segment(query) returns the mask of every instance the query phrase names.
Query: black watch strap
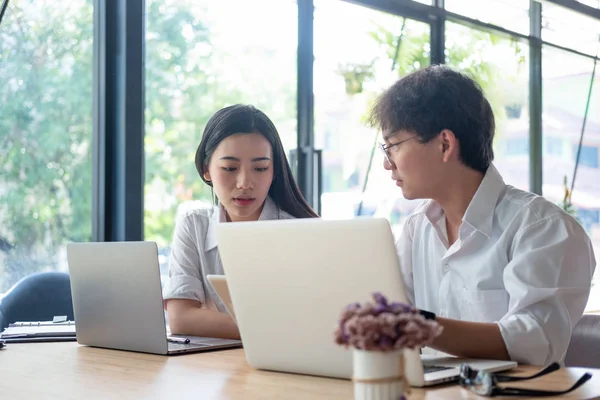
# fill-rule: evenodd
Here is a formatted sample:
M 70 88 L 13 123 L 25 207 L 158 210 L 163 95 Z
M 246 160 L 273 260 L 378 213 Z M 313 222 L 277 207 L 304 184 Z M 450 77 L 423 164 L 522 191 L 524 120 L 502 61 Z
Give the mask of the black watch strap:
M 432 312 L 423 310 L 419 310 L 419 313 L 426 319 L 431 320 L 435 320 L 436 318 L 436 314 Z

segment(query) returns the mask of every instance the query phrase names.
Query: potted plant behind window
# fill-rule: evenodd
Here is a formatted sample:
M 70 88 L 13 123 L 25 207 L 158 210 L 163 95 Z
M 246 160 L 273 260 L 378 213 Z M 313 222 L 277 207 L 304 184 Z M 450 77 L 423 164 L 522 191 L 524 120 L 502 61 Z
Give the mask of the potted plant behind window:
M 572 203 L 571 199 L 572 195 L 572 191 L 569 189 L 567 176 L 565 174 L 563 181 L 563 191 L 564 193 L 562 201 L 560 205 L 563 210 L 578 220 L 579 220 L 577 216 L 577 212 Z
M 368 81 L 374 77 L 373 67 L 373 63 L 367 64 L 347 63 L 338 65 L 338 73 L 344 78 L 346 93 L 351 96 L 362 93 L 364 83 Z

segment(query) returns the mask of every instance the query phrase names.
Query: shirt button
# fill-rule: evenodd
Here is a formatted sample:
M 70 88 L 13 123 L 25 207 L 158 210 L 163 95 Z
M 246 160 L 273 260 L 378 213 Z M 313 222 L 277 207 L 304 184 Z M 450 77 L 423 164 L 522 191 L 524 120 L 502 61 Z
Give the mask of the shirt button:
M 444 264 L 443 269 L 443 270 L 445 273 L 449 272 L 450 267 L 449 266 L 448 264 Z

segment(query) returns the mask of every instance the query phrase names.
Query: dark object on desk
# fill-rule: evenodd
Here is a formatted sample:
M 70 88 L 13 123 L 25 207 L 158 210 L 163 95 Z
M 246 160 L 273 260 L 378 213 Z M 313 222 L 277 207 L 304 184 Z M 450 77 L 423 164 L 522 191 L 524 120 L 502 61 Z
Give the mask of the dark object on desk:
M 575 326 L 571 337 L 571 341 L 566 353 L 565 362 L 565 366 L 572 367 L 600 368 L 600 315 L 587 314 L 583 316 Z
M 0 301 L 0 332 L 11 323 L 18 321 L 51 321 L 55 315 L 66 316 L 68 320 L 74 320 L 70 283 L 70 279 L 68 273 L 51 271 L 32 274 L 21 279 L 10 289 Z
M 570 387 L 562 390 L 553 390 L 531 389 L 516 387 L 498 386 L 497 383 L 502 382 L 513 382 L 531 380 L 551 373 L 561 368 L 556 361 L 537 373 L 527 376 L 513 376 L 505 375 L 484 371 L 475 370 L 466 364 L 462 364 L 460 373 L 459 384 L 464 387 L 481 396 L 490 396 L 488 397 L 503 396 L 536 397 L 558 396 L 572 392 L 591 379 L 592 373 L 585 373 L 579 378 L 577 382 Z
M 32 343 L 53 342 L 61 342 L 76 341 L 76 336 L 70 337 L 16 337 L 1 339 L 7 343 Z

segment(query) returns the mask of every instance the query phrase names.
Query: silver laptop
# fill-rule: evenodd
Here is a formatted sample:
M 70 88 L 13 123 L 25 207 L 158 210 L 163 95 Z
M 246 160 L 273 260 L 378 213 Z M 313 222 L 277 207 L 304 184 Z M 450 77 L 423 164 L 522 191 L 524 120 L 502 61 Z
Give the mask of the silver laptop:
M 80 344 L 99 347 L 159 354 L 175 354 L 241 347 L 241 341 L 212 338 L 167 336 L 167 332 L 164 312 L 157 247 L 154 242 L 101 242 L 96 243 L 71 243 L 67 245 L 67 255 L 71 284 L 77 340 Z
M 351 378 L 352 372 L 351 352 L 334 343 L 334 330 L 342 309 L 349 303 L 370 301 L 372 292 L 380 291 L 392 301 L 407 302 L 390 224 L 386 219 L 360 218 L 343 221 L 327 221 L 316 219 L 303 219 L 219 224 L 216 231 L 229 294 L 249 364 L 259 369 L 341 378 Z M 406 350 L 407 378 L 411 386 L 420 387 L 456 380 L 459 374 L 459 364 L 465 361 L 453 358 L 429 358 L 422 361 L 418 350 Z M 506 370 L 518 365 L 514 361 L 468 360 L 473 368 L 494 371 Z

